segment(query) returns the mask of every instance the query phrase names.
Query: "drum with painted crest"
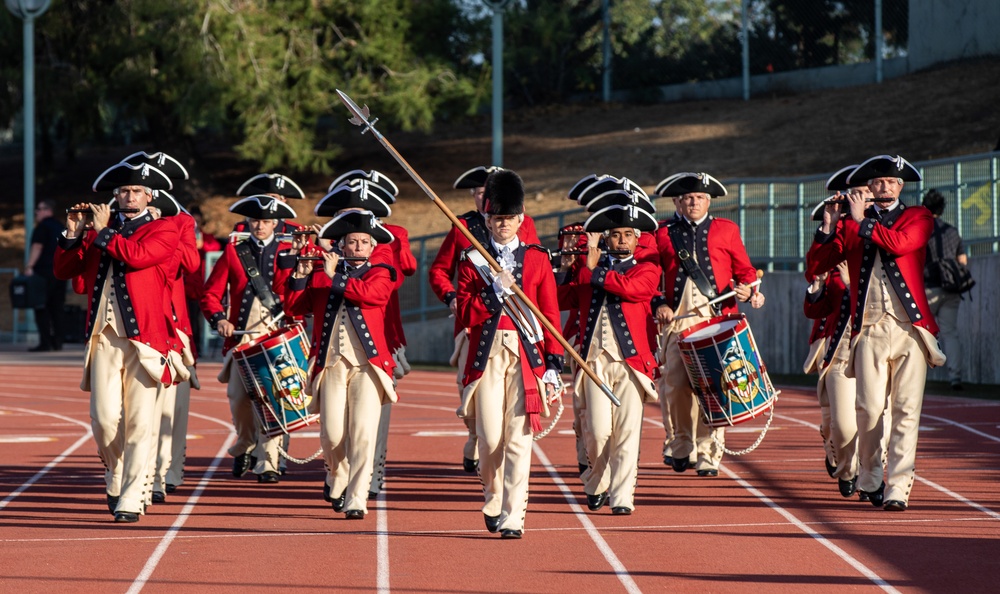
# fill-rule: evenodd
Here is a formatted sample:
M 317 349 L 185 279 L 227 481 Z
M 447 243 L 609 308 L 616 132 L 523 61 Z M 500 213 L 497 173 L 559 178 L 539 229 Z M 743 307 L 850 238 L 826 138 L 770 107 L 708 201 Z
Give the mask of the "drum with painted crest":
M 682 332 L 678 341 L 681 356 L 707 425 L 714 427 L 732 426 L 758 417 L 773 407 L 778 393 L 773 386 L 744 314 L 730 314 L 709 319 Z
M 307 412 L 312 397 L 307 395 L 309 342 L 301 324 L 294 324 L 267 333 L 233 349 L 233 357 L 262 429 L 262 433 L 268 438 L 293 432 L 318 421 L 320 415 Z

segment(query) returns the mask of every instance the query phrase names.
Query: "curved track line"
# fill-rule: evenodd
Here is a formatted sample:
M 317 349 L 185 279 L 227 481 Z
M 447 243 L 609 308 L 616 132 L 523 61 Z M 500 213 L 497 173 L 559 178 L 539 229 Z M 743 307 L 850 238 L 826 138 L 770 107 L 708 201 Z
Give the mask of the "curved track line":
M 4 508 L 12 501 L 23 492 L 29 488 L 44 476 L 53 468 L 74 452 L 91 438 L 92 434 L 92 429 L 90 425 L 81 421 L 55 413 L 12 407 L 0 407 L 4 409 L 43 416 L 49 416 L 74 423 L 82 426 L 88 431 L 68 448 L 47 464 L 39 471 L 0 502 L 0 511 Z
M 934 415 L 922 414 L 921 417 L 931 419 L 957 427 L 977 435 L 996 442 L 1000 442 L 1000 437 L 988 434 L 975 429 L 967 425 L 948 419 Z
M 915 473 L 913 478 L 967 505 L 996 519 L 1000 519 L 1000 514 L 959 494 L 920 476 Z M 980 432 L 956 422 L 948 420 L 943 418 L 926 415 L 928 417 L 948 423 L 965 429 L 972 432 L 1000 442 L 1000 439 Z M 812 428 L 818 430 L 820 426 L 787 415 L 775 414 L 776 417 L 801 424 Z
M 735 481 L 762 502 L 782 516 L 800 530 L 813 538 L 859 572 L 884 591 L 899 594 L 899 591 L 866 566 L 805 523 L 771 500 L 763 493 L 738 476 L 726 466 L 720 464 L 720 468 L 727 476 Z M 657 420 L 645 418 L 645 420 L 662 428 L 664 424 Z M 774 414 L 781 419 L 783 415 Z
M 612 549 L 603 538 L 598 530 L 576 502 L 574 495 L 558 473 L 539 445 L 535 443 L 532 448 L 540 462 L 563 494 L 570 508 L 607 561 L 628 593 L 640 594 L 641 591 Z
M 128 594 L 136 594 L 142 590 L 170 545 L 187 520 L 222 461 L 228 454 L 228 448 L 236 440 L 236 434 L 230 424 L 215 418 L 191 412 L 188 415 L 225 425 L 230 429 L 229 434 L 192 494 L 174 522 L 151 555 L 135 580 L 127 591 Z

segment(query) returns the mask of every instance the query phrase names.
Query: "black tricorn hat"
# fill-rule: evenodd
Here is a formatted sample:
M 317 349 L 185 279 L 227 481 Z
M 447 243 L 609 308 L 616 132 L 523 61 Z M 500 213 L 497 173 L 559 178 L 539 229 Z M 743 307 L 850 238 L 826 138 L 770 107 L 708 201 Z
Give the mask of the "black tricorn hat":
M 153 190 L 163 189 L 168 190 L 174 188 L 168 176 L 154 166 L 147 164 L 133 165 L 120 162 L 105 170 L 95 181 L 92 187 L 93 191 L 112 190 L 121 186 L 136 185 L 147 187 Z
M 580 179 L 569 191 L 567 195 L 567 199 L 579 202 L 580 195 L 584 190 L 598 180 L 611 176 L 606 175 L 590 174 Z
M 374 184 L 381 186 L 390 192 L 393 197 L 388 203 L 395 203 L 394 197 L 398 195 L 399 191 L 397 186 L 386 175 L 374 170 L 367 172 L 357 169 L 343 174 L 334 180 L 328 188 L 328 193 L 332 191 L 339 186 L 346 184 L 355 180 L 365 180 Z
M 134 165 L 148 164 L 162 171 L 166 176 L 172 180 L 188 180 L 189 176 L 187 171 L 180 162 L 163 152 L 148 153 L 141 151 L 123 158 L 122 162 Z
M 187 213 L 189 212 L 182 207 L 172 195 L 163 190 L 153 190 L 152 199 L 147 206 L 157 208 L 163 217 L 175 216 L 182 212 Z
M 613 190 L 604 193 L 598 196 L 586 204 L 586 210 L 592 213 L 597 212 L 609 206 L 635 206 L 651 214 L 655 214 L 655 206 L 644 193 L 620 190 Z
M 619 191 L 624 191 L 638 194 L 648 199 L 648 196 L 642 188 L 630 179 L 624 177 L 618 178 L 609 175 L 599 177 L 591 184 L 578 193 L 578 201 L 582 206 L 587 207 L 589 203 L 608 192 Z
M 515 215 L 524 213 L 524 192 L 522 180 L 516 173 L 510 170 L 498 169 L 488 176 L 485 184 L 483 198 L 485 213 L 492 215 Z
M 494 166 L 487 167 L 483 166 L 478 166 L 463 173 L 457 178 L 453 185 L 454 189 L 472 189 L 486 186 L 486 181 L 489 175 L 496 171 L 502 170 L 502 168 Z
M 360 211 L 351 211 L 340 213 L 320 229 L 319 237 L 323 239 L 337 240 L 351 233 L 368 233 L 378 244 L 390 244 L 394 239 L 392 233 L 385 228 L 371 211 L 362 210 Z
M 921 181 L 922 178 L 918 170 L 901 156 L 879 155 L 863 162 L 848 176 L 847 183 L 852 187 L 866 185 L 869 180 L 884 177 L 895 177 L 900 178 L 904 181 Z
M 843 168 L 834 173 L 826 182 L 825 187 L 828 191 L 835 192 L 845 192 L 854 186 L 849 185 L 847 180 L 850 175 L 859 165 L 855 164 Z
M 612 205 L 597 211 L 588 218 L 584 224 L 584 230 L 588 232 L 601 232 L 619 228 L 632 228 L 647 232 L 651 232 L 657 229 L 657 221 L 651 214 L 640 208 L 635 206 Z
M 276 194 L 287 198 L 300 199 L 305 198 L 305 194 L 299 186 L 289 178 L 281 174 L 267 173 L 263 173 L 252 177 L 242 184 L 236 192 L 236 196 L 250 196 L 262 194 Z
M 380 185 L 372 183 L 363 179 L 354 179 L 348 183 L 344 183 L 336 187 L 320 200 L 315 208 L 314 213 L 322 217 L 332 217 L 342 210 L 350 208 L 358 208 L 370 211 L 379 217 L 386 217 L 391 215 L 391 210 L 388 204 L 394 202 L 395 198 L 390 191 Z
M 726 188 L 719 181 L 709 174 L 701 172 L 683 172 L 667 177 L 656 186 L 655 193 L 663 197 L 678 197 L 690 193 L 705 193 L 712 197 L 727 196 Z
M 233 213 L 242 215 L 248 218 L 260 220 L 271 219 L 292 219 L 297 216 L 295 212 L 290 206 L 271 196 L 263 195 L 254 195 L 239 200 L 232 205 L 229 209 Z

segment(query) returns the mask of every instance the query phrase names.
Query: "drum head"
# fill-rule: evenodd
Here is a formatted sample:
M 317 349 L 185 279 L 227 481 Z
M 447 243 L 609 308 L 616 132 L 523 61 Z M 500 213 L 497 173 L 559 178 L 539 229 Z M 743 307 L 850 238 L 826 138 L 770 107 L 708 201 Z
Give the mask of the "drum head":
M 740 319 L 728 319 L 721 321 L 712 323 L 694 331 L 686 335 L 685 340 L 693 342 L 705 338 L 716 336 L 722 334 L 731 334 L 734 329 L 739 325 Z

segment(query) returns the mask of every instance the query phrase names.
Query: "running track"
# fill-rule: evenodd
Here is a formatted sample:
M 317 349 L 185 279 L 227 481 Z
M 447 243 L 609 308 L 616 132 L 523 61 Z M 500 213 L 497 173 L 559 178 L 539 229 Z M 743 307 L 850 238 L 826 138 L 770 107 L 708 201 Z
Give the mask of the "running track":
M 484 530 L 479 480 L 460 469 L 462 426 L 453 414 L 457 400 L 453 374 L 415 371 L 400 383 L 401 400 L 392 413 L 387 486 L 364 521 L 346 521 L 321 499 L 322 462 L 293 466 L 278 486 L 231 478 L 229 412 L 222 386 L 214 380 L 219 364 L 201 364 L 202 390 L 193 393 L 186 483 L 134 525 L 115 525 L 105 506 L 101 466 L 89 433 L 88 396 L 78 388 L 80 366 L 0 366 L 0 449 L 0 592 L 309 592 L 321 590 L 399 592 L 799 592 L 806 591 L 995 592 L 1000 573 L 1000 403 L 927 395 L 922 420 L 917 479 L 907 512 L 893 515 L 856 500 L 843 500 L 823 469 L 815 399 L 807 390 L 786 389 L 780 397 L 774 422 L 759 450 L 741 458 L 727 457 L 717 479 L 674 473 L 662 464 L 659 447 L 663 436 L 658 407 L 647 407 L 635 514 L 623 518 L 587 511 L 576 469 L 569 409 L 551 435 L 536 443 L 525 539 L 505 542 Z M 314 431 L 293 436 L 291 453 L 305 458 L 319 447 Z M 729 432 L 730 448 L 744 447 L 755 439 L 754 427 Z

